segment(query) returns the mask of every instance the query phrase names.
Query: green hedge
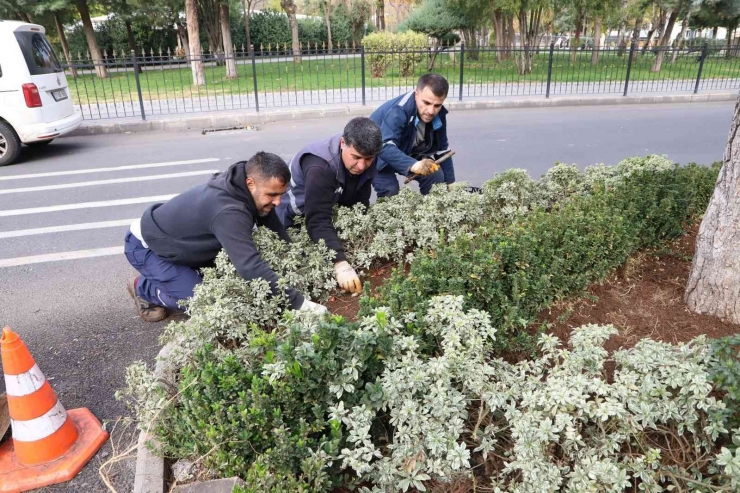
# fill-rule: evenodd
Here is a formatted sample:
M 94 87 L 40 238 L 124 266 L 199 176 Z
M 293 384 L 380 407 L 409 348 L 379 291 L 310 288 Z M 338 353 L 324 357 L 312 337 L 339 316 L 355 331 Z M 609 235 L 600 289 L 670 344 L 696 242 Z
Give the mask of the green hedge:
M 311 339 L 316 345 L 306 353 L 302 325 L 296 324 L 276 342 L 276 334 L 253 329 L 247 362 L 232 353 L 224 355 L 222 349 L 209 344 L 197 351 L 194 357 L 180 372 L 178 401 L 164 409 L 154 431 L 161 441 L 161 452 L 167 457 L 185 457 L 202 456 L 204 465 L 225 477 L 237 475 L 246 479 L 253 488 L 243 491 L 324 491 L 344 481 L 338 462 L 332 468 L 319 458 L 310 456 L 309 449 L 336 455 L 343 440 L 340 422 L 330 419 L 326 410 L 338 390 L 326 384 L 341 377 L 343 368 L 347 361 L 355 361 L 359 384 L 343 386 L 345 402 L 358 405 L 373 395 L 382 396 L 382 390 L 373 388 L 373 383 L 382 370 L 382 362 L 392 349 L 392 338 L 380 335 L 370 341 L 355 332 L 356 325 L 337 317 L 316 325 Z M 283 370 L 274 372 L 282 377 L 275 381 L 266 371 L 278 359 Z M 162 398 L 168 398 L 164 390 L 159 388 Z
M 601 279 L 618 267 L 635 251 L 681 234 L 686 220 L 704 212 L 712 192 L 718 169 L 692 165 L 665 172 L 642 171 L 634 173 L 616 186 L 599 185 L 587 195 L 576 195 L 552 211 L 538 210 L 503 228 L 481 228 L 478 232 L 437 249 L 417 255 L 411 263 L 409 274 L 399 268 L 380 289 L 378 298 L 368 305 L 390 306 L 394 313 L 411 312 L 426 313 L 429 298 L 443 294 L 464 295 L 468 307 L 487 311 L 498 330 L 497 339 L 504 349 L 518 349 L 530 339 L 519 330 L 531 324 L 539 312 L 557 299 L 583 290 L 589 283 Z
M 363 37 L 363 45 L 368 52 L 367 57 L 372 77 L 383 77 L 390 66 L 399 67 L 399 74 L 403 77 L 413 75 L 415 67 L 423 63 L 427 55 L 426 51 L 429 46 L 428 37 L 424 34 L 408 31 L 401 33 L 394 33 L 386 31 L 380 31 Z
M 272 10 L 252 13 L 250 27 L 251 41 L 258 50 L 261 45 L 266 51 L 270 45 L 273 49 L 277 46 L 291 46 L 291 33 L 287 17 L 284 13 Z M 131 21 L 138 53 L 145 49 L 147 54 L 152 50 L 158 55 L 160 48 L 165 53 L 169 50 L 174 53 L 177 43 L 177 31 L 172 27 L 155 28 L 148 18 L 138 17 Z M 96 36 L 100 49 L 111 55 L 115 49 L 117 54 L 129 54 L 129 48 L 123 19 L 114 17 L 96 26 Z M 298 19 L 299 37 L 301 43 L 321 46 L 327 42 L 327 33 L 325 21 L 321 18 Z M 350 22 L 346 8 L 334 8 L 332 15 L 332 36 L 335 47 L 351 45 L 353 40 Z M 68 36 L 68 42 L 74 59 L 80 54 L 84 59 L 88 50 L 86 39 L 82 27 L 78 26 Z M 232 41 L 238 52 L 242 50 L 242 46 L 246 47 L 246 33 L 243 15 L 231 15 Z M 209 44 L 205 34 L 205 29 L 201 26 L 201 44 L 205 49 Z M 54 41 L 60 54 L 62 48 L 54 36 L 55 30 L 49 30 L 50 36 Z M 358 47 L 361 39 L 355 39 L 355 43 Z

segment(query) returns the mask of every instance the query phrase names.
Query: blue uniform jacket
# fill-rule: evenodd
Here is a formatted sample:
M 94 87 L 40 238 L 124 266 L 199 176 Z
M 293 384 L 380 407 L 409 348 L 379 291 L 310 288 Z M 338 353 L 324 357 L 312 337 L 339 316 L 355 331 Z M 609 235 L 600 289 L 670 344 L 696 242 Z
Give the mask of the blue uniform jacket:
M 416 127 L 419 121 L 413 90 L 405 94 L 384 103 L 371 114 L 370 118 L 380 126 L 382 132 L 383 146 L 378 158 L 377 168 L 379 172 L 389 165 L 398 174 L 407 175 L 411 166 L 418 160 L 410 156 L 415 141 Z M 447 110 L 444 106 L 432 122 L 431 147 L 423 154 L 433 157 L 443 153 L 449 149 L 446 127 L 446 120 Z M 440 164 L 446 183 L 453 183 L 455 179 L 453 163 L 451 158 Z

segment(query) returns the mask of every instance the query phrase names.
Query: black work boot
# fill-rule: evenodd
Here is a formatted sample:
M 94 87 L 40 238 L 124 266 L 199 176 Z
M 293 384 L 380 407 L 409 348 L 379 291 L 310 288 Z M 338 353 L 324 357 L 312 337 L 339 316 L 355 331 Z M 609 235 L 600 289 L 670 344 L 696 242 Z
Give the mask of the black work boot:
M 154 323 L 165 319 L 168 315 L 167 309 L 144 300 L 136 294 L 136 282 L 138 278 L 127 281 L 127 289 L 130 295 L 134 300 L 139 317 L 146 322 Z

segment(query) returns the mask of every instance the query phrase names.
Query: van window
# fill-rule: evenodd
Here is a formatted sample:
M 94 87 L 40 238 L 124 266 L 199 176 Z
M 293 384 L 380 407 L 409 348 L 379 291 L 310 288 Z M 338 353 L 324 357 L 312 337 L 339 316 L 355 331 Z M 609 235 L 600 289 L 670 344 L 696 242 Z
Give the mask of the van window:
M 46 38 L 43 34 L 25 31 L 20 32 L 15 32 L 15 36 L 18 42 L 31 75 L 38 75 L 54 73 L 63 71 L 61 66 L 51 46 Z

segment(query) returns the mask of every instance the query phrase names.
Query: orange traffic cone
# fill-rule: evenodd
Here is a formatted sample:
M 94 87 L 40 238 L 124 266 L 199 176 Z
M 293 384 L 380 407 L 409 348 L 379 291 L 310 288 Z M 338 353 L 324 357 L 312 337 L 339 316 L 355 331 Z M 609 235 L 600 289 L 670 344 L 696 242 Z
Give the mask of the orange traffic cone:
M 88 409 L 83 408 L 66 411 L 57 398 L 53 390 L 20 337 L 6 326 L 0 339 L 0 350 L 5 381 L 13 440 L 0 445 L 0 492 L 19 492 L 67 481 L 75 477 L 108 438 L 100 423 Z

